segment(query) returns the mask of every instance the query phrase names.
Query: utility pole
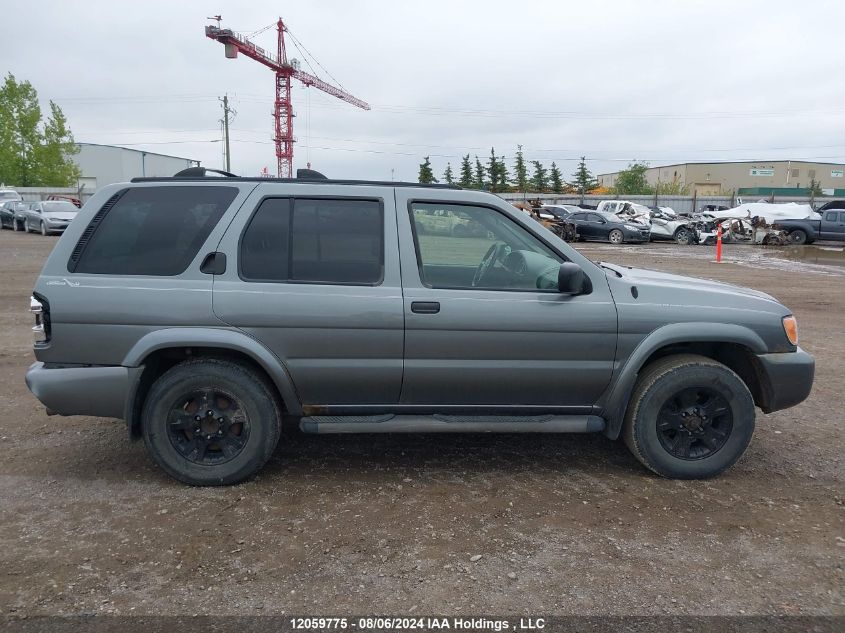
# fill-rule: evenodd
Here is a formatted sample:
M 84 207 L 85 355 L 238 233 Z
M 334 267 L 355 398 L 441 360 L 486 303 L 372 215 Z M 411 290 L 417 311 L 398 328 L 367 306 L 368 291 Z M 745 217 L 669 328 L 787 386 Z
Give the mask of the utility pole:
M 224 114 L 223 124 L 224 132 L 225 169 L 226 172 L 231 172 L 230 146 L 229 133 L 229 117 L 230 109 L 228 103 L 228 97 L 226 93 L 222 99 Z

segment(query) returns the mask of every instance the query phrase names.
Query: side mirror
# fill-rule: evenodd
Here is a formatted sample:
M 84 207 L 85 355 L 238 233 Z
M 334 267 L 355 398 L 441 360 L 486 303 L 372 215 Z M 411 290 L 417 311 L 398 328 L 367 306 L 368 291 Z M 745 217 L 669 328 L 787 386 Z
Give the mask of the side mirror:
M 576 295 L 582 293 L 585 285 L 586 275 L 578 265 L 571 262 L 565 262 L 561 264 L 558 273 L 558 291 L 565 294 Z

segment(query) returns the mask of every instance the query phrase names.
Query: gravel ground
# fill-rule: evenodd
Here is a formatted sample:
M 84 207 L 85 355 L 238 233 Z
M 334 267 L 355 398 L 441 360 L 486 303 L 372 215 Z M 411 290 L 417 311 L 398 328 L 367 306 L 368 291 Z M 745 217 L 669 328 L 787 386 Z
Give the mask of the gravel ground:
M 32 360 L 27 299 L 42 263 L 57 239 L 2 231 L 0 235 L 0 518 L 0 608 L 5 615 L 105 614 L 460 613 L 537 614 L 713 614 L 844 615 L 843 439 L 845 268 L 782 260 L 749 246 L 726 247 L 726 264 L 711 264 L 712 249 L 657 244 L 638 246 L 579 245 L 590 257 L 737 283 L 772 293 L 795 311 L 801 328 L 802 345 L 817 357 L 817 381 L 811 398 L 799 407 L 758 418 L 758 429 L 746 456 L 725 475 L 710 481 L 684 482 L 659 479 L 645 471 L 622 446 L 598 436 L 305 436 L 288 429 L 272 461 L 255 482 L 223 489 L 195 489 L 178 484 L 151 465 L 140 443 L 129 443 L 123 423 L 105 419 L 49 417 L 24 385 L 23 374 Z

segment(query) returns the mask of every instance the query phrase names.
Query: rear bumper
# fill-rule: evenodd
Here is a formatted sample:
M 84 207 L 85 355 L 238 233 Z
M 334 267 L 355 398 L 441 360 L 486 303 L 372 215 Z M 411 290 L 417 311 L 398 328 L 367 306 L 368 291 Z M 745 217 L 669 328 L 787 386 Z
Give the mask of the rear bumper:
M 799 348 L 794 352 L 757 355 L 761 369 L 766 380 L 764 380 L 765 401 L 761 407 L 765 414 L 797 405 L 808 397 L 812 389 L 814 376 L 815 362 L 813 356 Z
M 62 415 L 85 415 L 101 417 L 123 418 L 128 394 L 135 383 L 136 373 L 142 369 L 116 366 L 60 367 L 49 367 L 41 362 L 35 362 L 27 371 L 25 380 L 28 388 L 49 411 Z

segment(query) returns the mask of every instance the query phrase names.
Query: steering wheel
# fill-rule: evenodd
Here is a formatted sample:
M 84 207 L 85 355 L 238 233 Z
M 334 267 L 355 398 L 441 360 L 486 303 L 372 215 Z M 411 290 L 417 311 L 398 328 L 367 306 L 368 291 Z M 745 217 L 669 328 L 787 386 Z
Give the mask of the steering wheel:
M 510 251 L 510 247 L 506 244 L 502 242 L 492 244 L 484 256 L 475 273 L 472 282 L 472 287 L 477 287 L 490 268 L 498 261 Z

